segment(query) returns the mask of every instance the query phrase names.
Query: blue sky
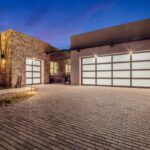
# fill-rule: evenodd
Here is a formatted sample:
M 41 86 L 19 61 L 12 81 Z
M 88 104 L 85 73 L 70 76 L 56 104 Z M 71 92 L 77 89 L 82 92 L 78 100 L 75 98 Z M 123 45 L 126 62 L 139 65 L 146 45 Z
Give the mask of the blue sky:
M 95 30 L 112 26 L 126 23 L 143 19 L 150 18 L 150 0 L 0 0 L 0 32 L 11 28 L 16 30 L 27 34 L 47 42 L 54 46 L 62 49 L 70 47 L 70 38 L 72 35 Z

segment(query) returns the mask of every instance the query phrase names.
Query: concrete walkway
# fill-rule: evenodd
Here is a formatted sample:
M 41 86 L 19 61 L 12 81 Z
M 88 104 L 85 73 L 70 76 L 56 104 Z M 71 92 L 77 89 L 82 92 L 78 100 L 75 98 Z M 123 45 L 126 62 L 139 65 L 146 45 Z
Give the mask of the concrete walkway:
M 0 150 L 23 150 L 27 149 L 32 150 L 58 150 L 62 149 L 67 150 L 73 149 L 78 150 L 95 150 L 93 149 L 101 150 L 105 149 L 114 150 L 150 150 L 150 89 L 138 89 L 118 88 L 73 86 L 57 85 L 46 85 L 44 86 L 38 86 L 38 93 L 36 96 L 7 107 L 0 108 Z

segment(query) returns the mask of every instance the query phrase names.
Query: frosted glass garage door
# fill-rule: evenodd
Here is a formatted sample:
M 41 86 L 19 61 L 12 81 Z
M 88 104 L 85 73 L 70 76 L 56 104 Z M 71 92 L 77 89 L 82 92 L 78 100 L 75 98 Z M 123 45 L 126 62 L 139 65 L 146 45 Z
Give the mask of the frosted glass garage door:
M 130 55 L 128 54 L 124 54 L 126 55 L 114 55 L 113 58 L 113 62 L 129 62 L 130 60 Z
M 31 58 L 27 58 L 26 61 L 26 83 L 27 85 L 36 84 L 40 84 L 41 82 L 41 62 L 40 60 L 36 60 Z
M 95 79 L 91 79 L 83 78 L 82 84 L 83 83 L 85 85 L 95 85 L 96 84 Z
M 82 64 L 94 64 L 95 62 L 95 58 L 94 57 L 92 58 L 83 58 L 82 60 Z
M 130 79 L 113 79 L 113 86 L 130 86 Z
M 103 56 L 101 57 L 97 57 L 97 62 L 96 60 L 97 64 L 97 71 L 96 76 L 97 74 L 96 78 L 97 76 L 96 80 L 97 78 L 97 85 L 111 86 L 112 82 L 112 62 L 111 64 L 112 60 L 112 56 Z
M 136 53 L 134 54 L 133 52 L 132 57 L 132 61 L 137 61 L 150 60 L 150 52 L 144 52 L 142 53 Z
M 83 66 L 81 66 L 82 70 L 82 84 L 85 85 L 96 85 L 96 66 L 95 61 L 96 61 L 95 57 L 88 57 L 90 58 L 86 57 L 88 58 L 83 58 L 81 59 L 82 63 L 81 65 Z
M 97 63 L 111 63 L 111 56 L 104 56 L 102 57 L 97 57 Z
M 82 58 L 82 84 L 85 85 L 97 85 L 114 86 L 133 87 L 150 87 L 150 52 L 134 52 L 131 54 L 123 54 L 107 56 L 94 57 L 86 58 Z M 32 69 L 29 66 L 28 70 Z M 30 76 L 30 74 L 27 75 Z
M 130 68 L 130 62 L 126 63 L 117 63 L 113 64 L 113 70 L 129 70 Z
M 132 79 L 132 86 L 137 87 L 150 87 L 150 80 L 146 79 L 148 80 L 142 79 Z
M 130 81 L 131 73 L 131 66 L 130 59 L 131 59 L 129 54 L 124 54 L 122 55 L 114 55 L 113 58 L 113 86 L 130 86 L 131 84 L 131 79 Z
M 97 78 L 106 78 L 104 77 L 108 78 L 111 78 L 112 74 L 111 71 L 103 71 L 99 72 L 98 70 L 97 74 Z
M 144 52 L 142 53 L 136 53 L 132 54 L 132 86 L 135 87 L 150 87 L 150 52 Z
M 111 79 L 97 79 L 97 85 L 104 85 L 111 86 L 111 81 L 112 83 Z

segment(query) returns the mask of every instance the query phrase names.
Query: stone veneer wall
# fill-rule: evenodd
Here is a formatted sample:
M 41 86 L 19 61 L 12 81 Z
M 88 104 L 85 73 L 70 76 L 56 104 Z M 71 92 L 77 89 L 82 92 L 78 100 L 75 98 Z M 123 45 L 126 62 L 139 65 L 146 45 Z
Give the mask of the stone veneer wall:
M 10 86 L 11 84 L 11 57 L 12 59 L 11 50 L 11 32 L 9 29 L 8 31 L 0 33 L 0 85 L 3 86 Z M 1 54 L 5 55 L 4 56 L 4 59 L 1 58 Z
M 27 57 L 44 60 L 44 83 L 48 83 L 49 81 L 49 66 L 50 68 L 49 61 L 49 56 L 46 56 L 45 51 L 46 50 L 52 50 L 56 49 L 52 47 L 48 44 L 44 42 L 26 35 L 15 31 L 13 30 L 11 30 L 12 34 L 11 41 L 12 39 L 12 46 L 11 44 L 12 54 L 12 77 L 11 84 L 13 88 L 16 84 L 19 76 L 23 77 L 22 78 L 22 86 L 25 85 L 25 63 L 26 57 Z

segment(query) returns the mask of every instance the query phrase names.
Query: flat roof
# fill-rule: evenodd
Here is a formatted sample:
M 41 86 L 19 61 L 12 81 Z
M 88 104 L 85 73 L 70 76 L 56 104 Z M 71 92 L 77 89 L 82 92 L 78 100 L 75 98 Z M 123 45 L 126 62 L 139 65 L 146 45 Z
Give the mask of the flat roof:
M 150 19 L 146 19 L 144 20 L 138 21 L 126 24 L 116 26 L 112 27 L 94 31 L 93 32 L 89 32 L 77 35 L 73 35 L 71 38 L 71 49 L 81 49 L 95 47 L 99 47 L 99 46 L 115 44 L 119 43 L 135 41 L 141 40 L 150 39 Z

